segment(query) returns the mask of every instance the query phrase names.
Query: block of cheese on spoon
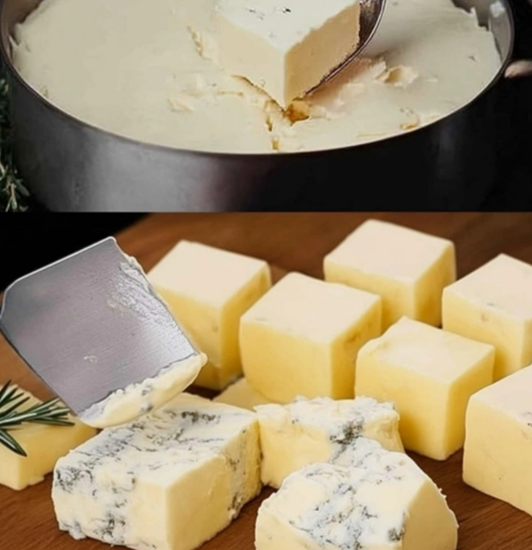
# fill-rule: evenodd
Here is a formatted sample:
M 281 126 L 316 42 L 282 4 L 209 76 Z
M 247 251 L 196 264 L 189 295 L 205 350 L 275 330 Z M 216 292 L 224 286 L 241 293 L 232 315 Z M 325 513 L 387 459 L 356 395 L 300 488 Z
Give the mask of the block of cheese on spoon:
M 245 78 L 258 87 L 262 89 L 285 110 L 296 99 L 303 96 L 318 85 L 356 51 L 359 41 L 360 5 L 358 0 L 331 0 L 316 2 L 309 0 L 264 0 L 260 2 L 247 0 L 219 0 L 215 11 L 216 37 L 218 48 L 218 61 L 229 74 Z

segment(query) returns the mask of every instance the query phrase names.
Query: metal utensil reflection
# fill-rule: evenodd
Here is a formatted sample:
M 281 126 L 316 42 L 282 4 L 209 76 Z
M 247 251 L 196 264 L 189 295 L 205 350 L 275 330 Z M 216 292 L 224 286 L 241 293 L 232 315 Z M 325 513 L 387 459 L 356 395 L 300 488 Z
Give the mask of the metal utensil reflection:
M 308 92 L 310 94 L 328 82 L 349 65 L 355 59 L 359 57 L 369 44 L 375 33 L 380 23 L 386 4 L 386 0 L 359 0 L 360 8 L 359 31 L 359 41 L 356 50 L 340 65 L 332 71 L 317 85 Z

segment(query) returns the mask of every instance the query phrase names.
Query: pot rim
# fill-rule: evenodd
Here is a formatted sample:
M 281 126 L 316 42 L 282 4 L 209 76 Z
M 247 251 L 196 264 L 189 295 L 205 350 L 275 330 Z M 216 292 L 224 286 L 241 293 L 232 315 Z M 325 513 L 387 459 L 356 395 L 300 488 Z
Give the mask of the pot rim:
M 510 36 L 508 52 L 504 59 L 501 58 L 501 66 L 488 84 L 480 90 L 464 104 L 446 115 L 416 128 L 386 137 L 382 137 L 362 143 L 333 148 L 296 151 L 274 151 L 265 153 L 229 152 L 220 152 L 181 148 L 157 144 L 127 137 L 94 125 L 66 112 L 37 91 L 21 75 L 12 62 L 10 45 L 11 39 L 7 25 L 2 25 L 0 32 L 0 52 L 10 77 L 14 79 L 36 100 L 55 115 L 60 117 L 73 124 L 99 134 L 104 138 L 116 140 L 128 146 L 140 147 L 165 154 L 183 154 L 222 160 L 251 159 L 269 160 L 273 157 L 304 157 L 363 148 L 383 142 L 390 142 L 424 130 L 462 112 L 480 97 L 484 95 L 502 79 L 506 70 L 512 59 L 515 41 L 515 20 L 512 7 L 509 0 L 496 0 L 502 4 L 508 18 Z M 0 22 L 4 19 L 5 4 L 7 0 L 0 0 Z

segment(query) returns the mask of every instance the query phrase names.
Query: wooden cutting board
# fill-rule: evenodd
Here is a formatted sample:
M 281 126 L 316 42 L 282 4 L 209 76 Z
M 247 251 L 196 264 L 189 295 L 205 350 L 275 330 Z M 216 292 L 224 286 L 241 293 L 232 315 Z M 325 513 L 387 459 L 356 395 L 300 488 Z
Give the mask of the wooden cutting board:
M 433 214 L 397 214 L 181 214 L 150 216 L 118 236 L 119 243 L 127 253 L 136 256 L 145 269 L 149 268 L 181 238 L 194 240 L 262 258 L 277 266 L 276 275 L 286 270 L 296 270 L 322 278 L 322 257 L 367 217 L 378 217 L 452 239 L 456 242 L 459 277 L 467 273 L 502 252 L 532 263 L 532 214 Z M 486 496 L 466 486 L 461 479 L 461 453 L 457 453 L 446 462 L 440 463 L 412 455 L 443 490 L 460 523 L 459 550 L 527 550 L 532 548 L 532 518 L 508 505 Z M 50 476 L 42 483 L 18 493 L 0 486 L 0 550 L 106 550 L 108 546 L 93 540 L 76 541 L 57 529 L 50 496 Z M 253 550 L 254 517 L 261 498 L 270 493 L 266 489 L 260 498 L 246 506 L 239 518 L 225 531 L 203 546 L 201 550 Z M 44 398 L 48 394 L 2 339 L 0 343 L 0 382 L 11 378 Z M 425 550 L 433 550 L 428 540 Z M 530 472 L 532 476 L 532 455 Z

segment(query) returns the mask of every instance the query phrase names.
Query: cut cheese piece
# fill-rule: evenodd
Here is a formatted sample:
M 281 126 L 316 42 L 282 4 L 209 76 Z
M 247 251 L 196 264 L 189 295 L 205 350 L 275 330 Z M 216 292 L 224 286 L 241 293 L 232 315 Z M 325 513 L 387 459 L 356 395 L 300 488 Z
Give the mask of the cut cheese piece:
M 456 278 L 455 246 L 451 241 L 386 222 L 375 220 L 367 220 L 350 235 L 335 249 L 325 257 L 324 264 L 325 280 L 333 282 L 337 282 L 379 294 L 383 299 L 383 330 L 405 316 L 436 326 L 441 325 L 441 296 L 443 288 L 453 282 Z
M 496 349 L 494 379 L 498 380 L 516 371 L 532 362 L 532 265 L 526 263 L 501 253 L 495 258 L 445 289 L 443 296 L 443 328 L 476 340 L 494 345 Z
M 359 40 L 359 23 L 360 11 L 359 0 L 330 0 L 313 4 L 311 10 L 307 0 L 263 0 L 258 4 L 250 4 L 249 0 L 219 0 L 216 12 L 216 36 L 218 48 L 218 60 L 228 73 L 245 78 L 263 90 L 283 108 L 287 108 L 293 100 L 304 95 L 317 85 L 355 51 Z
M 279 403 L 288 403 L 298 396 L 313 397 L 326 396 L 339 399 L 353 397 L 356 354 L 361 346 L 370 339 L 379 335 L 381 331 L 381 300 L 378 296 L 341 285 L 327 283 L 298 273 L 290 273 L 279 282 L 242 316 L 240 331 L 240 341 L 242 362 L 245 375 L 250 385 L 271 401 Z
M 403 317 L 399 322 L 388 329 L 383 336 L 368 343 L 360 351 L 358 356 L 356 394 L 370 396 L 382 401 L 394 402 L 401 418 L 400 431 L 405 448 L 437 460 L 444 460 L 463 446 L 465 435 L 465 414 L 469 397 L 478 390 L 492 383 L 494 356 L 494 347 Z
M 54 471 L 52 495 L 56 516 L 61 530 L 67 531 L 76 539 L 90 537 L 114 545 L 120 545 L 139 550 L 192 550 L 213 537 L 235 518 L 245 503 L 256 496 L 260 490 L 260 456 L 259 433 L 256 415 L 248 411 L 187 394 L 182 394 L 165 407 L 130 424 L 105 430 L 58 462 Z
M 33 423 L 26 423 L 10 431 L 24 450 L 27 456 L 23 457 L 0 445 L 0 484 L 15 490 L 20 490 L 43 481 L 45 476 L 52 471 L 58 459 L 96 434 L 96 430 L 86 425 L 70 414 L 67 419 L 72 422 L 74 426 L 55 426 Z M 19 388 L 29 399 L 19 410 L 23 410 L 39 403 L 41 401 L 27 391 Z
M 102 401 L 96 403 L 80 413 L 80 418 L 88 425 L 98 428 L 105 428 L 124 424 L 161 407 L 193 383 L 207 361 L 206 354 L 195 352 L 191 355 L 162 369 L 156 376 L 148 378 L 138 383 L 131 384 L 125 388 L 114 391 Z
M 259 509 L 255 533 L 256 550 L 348 550 L 456 550 L 458 536 L 456 518 L 437 486 L 406 454 L 375 449 L 365 454 L 364 458 L 349 466 L 326 463 L 313 464 L 291 474 L 284 482 L 280 490 L 262 503 Z
M 148 274 L 148 278 L 168 304 L 173 314 L 191 341 L 208 356 L 208 363 L 203 367 L 194 384 L 215 390 L 222 390 L 242 374 L 238 345 L 238 329 L 241 315 L 261 296 L 271 287 L 271 276 L 268 264 L 264 261 L 196 243 L 181 240 Z
M 530 470 L 532 451 L 532 365 L 517 372 L 474 394 L 470 400 L 466 417 L 466 438 L 464 447 L 463 476 L 465 483 L 491 496 L 502 500 L 527 513 L 532 515 L 532 476 Z
M 228 404 L 250 410 L 253 410 L 255 406 L 271 403 L 271 401 L 266 398 L 252 388 L 244 377 L 242 378 L 228 387 L 220 394 L 213 399 L 213 401 Z
M 256 407 L 260 426 L 260 435 L 262 451 L 262 460 L 261 475 L 263 483 L 278 488 L 289 474 L 312 463 L 340 460 L 341 455 L 349 451 L 358 438 L 364 436 L 378 441 L 386 449 L 397 451 L 404 451 L 399 433 L 399 416 L 391 403 L 379 403 L 373 399 L 363 397 L 352 400 L 333 400 L 329 398 L 300 399 L 288 405 L 264 405 Z

